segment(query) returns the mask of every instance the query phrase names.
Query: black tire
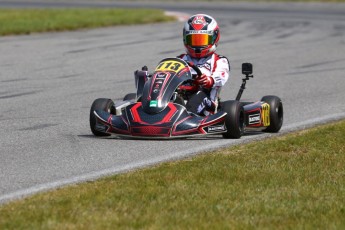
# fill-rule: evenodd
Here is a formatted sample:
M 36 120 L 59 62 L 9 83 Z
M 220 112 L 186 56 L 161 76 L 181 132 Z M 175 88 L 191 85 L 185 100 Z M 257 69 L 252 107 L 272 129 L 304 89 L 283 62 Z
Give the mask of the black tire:
M 262 131 L 266 132 L 270 132 L 274 133 L 279 132 L 280 128 L 281 129 L 283 122 L 283 106 L 282 102 L 280 98 L 276 96 L 268 95 L 270 96 L 265 96 L 260 100 L 269 104 L 270 106 L 270 124 L 267 128 Z
M 127 93 L 123 99 L 123 101 L 127 101 L 130 100 L 128 101 L 132 100 L 136 100 L 137 99 L 136 96 L 137 96 L 136 93 L 128 93 L 128 95 Z
M 236 101 L 226 101 L 221 103 L 221 110 L 227 113 L 226 118 L 225 125 L 226 123 L 227 132 L 222 134 L 224 138 L 233 138 L 237 139 L 241 137 L 243 135 L 245 126 L 245 116 L 244 109 L 240 102 Z
M 111 99 L 99 98 L 100 99 L 96 99 L 93 103 L 90 110 L 90 126 L 92 133 L 96 136 L 110 136 L 110 134 L 102 132 L 99 131 L 95 129 L 96 121 L 96 116 L 94 113 L 95 110 L 102 110 L 104 111 L 115 115 L 116 113 L 114 103 Z

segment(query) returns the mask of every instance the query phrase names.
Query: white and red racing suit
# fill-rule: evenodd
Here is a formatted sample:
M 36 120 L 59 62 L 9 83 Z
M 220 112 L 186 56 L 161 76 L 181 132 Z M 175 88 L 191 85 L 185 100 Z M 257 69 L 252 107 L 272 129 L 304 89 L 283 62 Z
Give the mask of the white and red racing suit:
M 196 109 L 196 113 L 200 115 L 206 115 L 210 112 L 213 113 L 217 110 L 218 104 L 218 97 L 222 86 L 224 86 L 228 79 L 230 74 L 230 66 L 229 62 L 227 58 L 214 53 L 206 58 L 193 58 L 187 54 L 183 54 L 178 57 L 186 61 L 192 62 L 200 69 L 202 73 L 213 78 L 214 83 L 211 89 L 204 89 L 202 90 L 205 94 L 204 98 L 201 99 L 199 104 Z M 192 75 L 197 73 L 191 68 Z

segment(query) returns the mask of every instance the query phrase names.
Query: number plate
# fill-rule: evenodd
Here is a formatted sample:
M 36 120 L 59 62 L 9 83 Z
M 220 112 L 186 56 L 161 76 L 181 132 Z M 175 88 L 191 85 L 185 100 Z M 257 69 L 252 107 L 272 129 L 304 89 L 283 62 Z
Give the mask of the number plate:
M 156 71 L 165 71 L 178 72 L 184 68 L 185 67 L 183 63 L 181 62 L 176 61 L 172 60 L 168 60 L 160 63 L 155 70 Z

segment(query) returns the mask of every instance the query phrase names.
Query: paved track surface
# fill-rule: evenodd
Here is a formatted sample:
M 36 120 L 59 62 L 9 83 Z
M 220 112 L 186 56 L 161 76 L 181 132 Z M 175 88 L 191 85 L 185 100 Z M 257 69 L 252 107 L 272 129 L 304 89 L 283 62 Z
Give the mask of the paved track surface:
M 163 58 L 177 55 L 184 51 L 181 38 L 183 22 L 174 23 L 110 28 L 72 32 L 37 34 L 26 36 L 0 37 L 0 202 L 70 183 L 98 178 L 98 177 L 181 157 L 195 154 L 201 151 L 267 137 L 267 134 L 246 135 L 240 140 L 225 140 L 218 136 L 196 139 L 163 141 L 133 140 L 110 138 L 96 138 L 92 136 L 89 127 L 89 108 L 94 99 L 104 97 L 119 100 L 128 92 L 134 92 L 133 71 L 147 64 L 151 70 Z M 222 90 L 222 99 L 230 99 L 234 98 L 241 83 L 240 67 L 242 62 L 252 62 L 254 66 L 254 78 L 248 82 L 243 98 L 250 100 L 259 100 L 263 95 L 279 95 L 284 102 L 285 121 L 282 133 L 300 129 L 316 124 L 345 117 L 344 99 L 345 95 L 345 5 L 301 4 L 224 4 L 213 6 L 208 4 L 194 5 L 188 4 L 176 6 L 172 5 L 152 4 L 147 6 L 192 14 L 203 11 L 217 18 L 221 28 L 221 39 L 218 52 L 229 57 L 232 66 L 230 82 Z M 54 6 L 86 6 L 79 2 L 65 3 L 0 2 L 0 6 L 7 7 Z M 97 3 L 101 6 L 117 7 L 121 3 Z

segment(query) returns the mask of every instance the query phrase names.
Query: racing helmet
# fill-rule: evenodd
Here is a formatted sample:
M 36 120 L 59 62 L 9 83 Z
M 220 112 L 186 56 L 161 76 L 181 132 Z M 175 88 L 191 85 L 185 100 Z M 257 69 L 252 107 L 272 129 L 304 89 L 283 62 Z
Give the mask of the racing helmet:
M 195 58 L 203 58 L 213 54 L 216 50 L 220 36 L 219 28 L 217 23 L 215 19 L 209 15 L 203 14 L 197 14 L 190 17 L 186 23 L 183 29 L 183 40 L 187 53 L 191 56 Z

